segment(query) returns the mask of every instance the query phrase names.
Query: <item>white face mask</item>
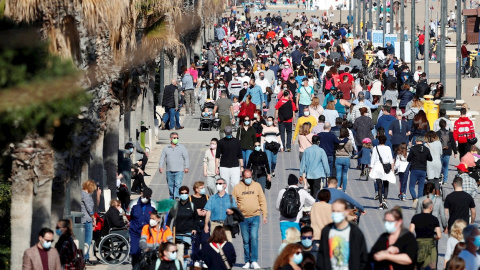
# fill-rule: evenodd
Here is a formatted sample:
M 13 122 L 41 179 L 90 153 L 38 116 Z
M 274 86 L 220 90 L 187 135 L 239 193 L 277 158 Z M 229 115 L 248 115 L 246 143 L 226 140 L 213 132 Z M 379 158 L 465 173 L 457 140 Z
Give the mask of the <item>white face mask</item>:
M 121 209 L 118 209 L 121 216 L 124 212 L 123 208 L 119 208 Z
M 142 197 L 141 200 L 141 202 L 145 204 L 148 203 L 149 199 L 147 198 Z
M 255 113 L 254 116 L 254 118 L 258 118 L 258 114 Z
M 149 224 L 152 228 L 153 227 L 157 226 L 158 222 L 154 219 L 150 219 Z
M 305 116 L 309 116 L 310 114 L 310 112 L 309 111 L 305 111 L 304 114 Z
M 219 192 L 223 191 L 223 184 L 217 184 L 216 187 L 217 191 Z

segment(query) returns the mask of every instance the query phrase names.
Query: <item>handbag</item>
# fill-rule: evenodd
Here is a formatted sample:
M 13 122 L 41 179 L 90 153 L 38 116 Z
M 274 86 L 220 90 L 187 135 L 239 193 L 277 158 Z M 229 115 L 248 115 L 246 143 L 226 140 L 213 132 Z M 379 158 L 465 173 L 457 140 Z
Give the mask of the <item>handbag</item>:
M 378 149 L 378 145 L 376 148 L 381 164 L 382 162 L 383 169 L 385 173 L 386 174 L 390 173 L 391 169 L 391 164 L 384 164 L 381 156 Z
M 272 185 L 271 181 L 268 181 L 267 179 L 265 188 L 268 190 L 270 190 L 270 189 Z
M 226 269 L 231 269 L 231 267 L 226 256 L 225 255 L 222 248 L 220 244 L 218 246 L 219 252 L 221 256 L 222 260 L 224 263 L 226 267 Z
M 266 149 L 270 151 L 274 154 L 277 154 L 280 148 L 280 144 L 277 142 L 273 141 L 271 142 L 266 142 L 265 145 L 265 149 Z

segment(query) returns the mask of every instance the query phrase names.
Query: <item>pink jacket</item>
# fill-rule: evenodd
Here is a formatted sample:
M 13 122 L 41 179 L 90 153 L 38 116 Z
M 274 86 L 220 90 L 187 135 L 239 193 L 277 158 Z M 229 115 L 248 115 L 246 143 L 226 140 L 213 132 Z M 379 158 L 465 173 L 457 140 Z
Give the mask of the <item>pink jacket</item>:
M 284 81 L 288 80 L 289 75 L 294 72 L 293 71 L 291 68 L 287 68 L 289 69 L 283 69 L 281 73 L 281 76 Z

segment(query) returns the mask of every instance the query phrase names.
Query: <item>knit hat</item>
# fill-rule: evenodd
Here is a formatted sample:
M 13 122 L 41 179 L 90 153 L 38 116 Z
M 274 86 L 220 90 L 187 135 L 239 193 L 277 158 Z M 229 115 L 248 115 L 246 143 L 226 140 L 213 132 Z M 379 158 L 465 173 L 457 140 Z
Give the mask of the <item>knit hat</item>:
M 288 185 L 297 185 L 299 182 L 298 177 L 293 174 L 290 174 L 288 177 L 288 182 L 287 180 Z

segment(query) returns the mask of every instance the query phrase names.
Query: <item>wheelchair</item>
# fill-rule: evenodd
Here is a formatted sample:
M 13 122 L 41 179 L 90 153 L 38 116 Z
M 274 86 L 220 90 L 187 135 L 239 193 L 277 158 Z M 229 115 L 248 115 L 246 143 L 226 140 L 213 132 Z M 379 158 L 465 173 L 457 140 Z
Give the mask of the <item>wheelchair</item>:
M 122 264 L 128 260 L 130 251 L 129 236 L 128 230 L 126 227 L 120 228 L 113 228 L 107 223 L 109 223 L 106 218 L 104 226 L 108 226 L 108 232 L 105 232 L 106 234 L 102 236 L 101 234 L 96 238 L 94 248 L 94 253 L 96 258 L 100 261 L 105 264 L 112 265 L 117 265 Z M 100 218 L 104 218 L 104 214 L 100 214 Z

